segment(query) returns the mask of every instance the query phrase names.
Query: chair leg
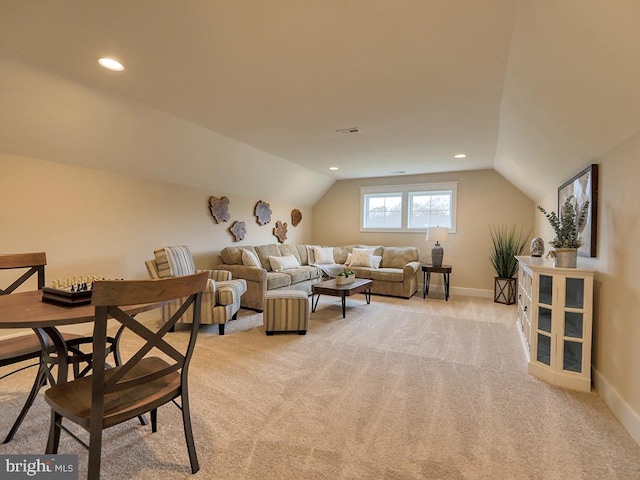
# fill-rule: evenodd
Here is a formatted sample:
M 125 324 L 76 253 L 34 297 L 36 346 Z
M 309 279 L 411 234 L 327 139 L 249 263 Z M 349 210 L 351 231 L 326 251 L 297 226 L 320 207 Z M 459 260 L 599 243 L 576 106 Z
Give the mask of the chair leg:
M 90 426 L 90 432 L 89 455 L 87 480 L 100 480 L 100 474 L 101 453 L 102 433 L 102 425 Z
M 40 389 L 43 385 L 46 379 L 43 365 L 39 364 L 38 371 L 30 392 L 28 397 L 21 411 L 15 421 L 9 433 L 3 442 L 5 444 L 11 441 L 16 433 L 29 410 L 35 400 Z
M 191 466 L 191 470 L 193 474 L 199 471 L 199 466 L 193 434 L 191 422 L 188 395 L 185 390 L 183 391 L 182 398 L 182 410 L 184 429 L 186 442 Z
M 150 413 L 151 418 L 152 432 L 157 432 L 157 409 L 153 409 Z
M 51 415 L 51 419 L 49 435 L 45 454 L 57 454 L 59 444 L 61 428 L 62 416 L 54 411 L 52 409 Z
M 219 324 L 218 327 L 219 331 L 219 335 L 224 335 L 225 325 L 226 324 Z

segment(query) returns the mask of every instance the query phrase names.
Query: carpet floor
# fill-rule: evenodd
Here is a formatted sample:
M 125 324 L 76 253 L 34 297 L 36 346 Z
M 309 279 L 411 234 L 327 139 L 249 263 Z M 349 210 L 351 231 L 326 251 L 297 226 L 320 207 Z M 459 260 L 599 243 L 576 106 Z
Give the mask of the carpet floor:
M 597 394 L 572 392 L 547 385 L 529 375 L 515 323 L 516 307 L 496 304 L 486 299 L 456 296 L 447 301 L 414 297 L 409 300 L 374 296 L 369 306 L 362 295 L 349 298 L 346 319 L 342 318 L 339 298 L 322 296 L 306 336 L 284 334 L 266 337 L 260 313 L 241 309 L 238 319 L 227 324 L 225 336 L 218 336 L 216 326 L 202 326 L 190 371 L 190 388 L 194 431 L 201 470 L 191 476 L 179 410 L 170 404 L 159 409 L 159 430 L 155 434 L 134 420 L 104 431 L 102 473 L 104 479 L 396 479 L 588 480 L 640 478 L 640 449 Z M 14 440 L 0 447 L 0 454 L 42 454 L 46 443 L 49 414 L 41 393 Z M 27 394 L 36 369 L 30 369 L 0 381 L 0 431 L 4 437 Z M 86 475 L 87 453 L 63 432 L 59 453 L 78 454 L 80 479 Z M 184 330 L 170 334 L 171 341 L 182 345 L 188 337 Z M 131 335 L 123 338 L 124 354 L 137 344 Z

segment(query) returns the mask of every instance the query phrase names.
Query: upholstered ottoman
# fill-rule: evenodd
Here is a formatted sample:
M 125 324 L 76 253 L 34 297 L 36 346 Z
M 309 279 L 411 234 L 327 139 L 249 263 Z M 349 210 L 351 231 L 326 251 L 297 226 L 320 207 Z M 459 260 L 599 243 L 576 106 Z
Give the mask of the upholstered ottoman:
M 306 334 L 309 322 L 309 303 L 307 294 L 303 291 L 287 290 L 276 290 L 272 291 L 268 291 L 264 294 L 263 311 L 263 322 L 267 335 L 272 335 L 276 332 L 296 332 L 300 335 Z

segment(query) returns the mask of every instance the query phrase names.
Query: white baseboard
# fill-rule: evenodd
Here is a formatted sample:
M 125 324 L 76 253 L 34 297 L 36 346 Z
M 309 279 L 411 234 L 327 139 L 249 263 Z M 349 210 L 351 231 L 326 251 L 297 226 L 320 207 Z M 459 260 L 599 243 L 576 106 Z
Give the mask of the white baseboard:
M 456 295 L 478 297 L 493 299 L 493 290 L 476 289 L 461 287 L 450 287 L 450 296 Z M 442 295 L 444 294 L 444 285 L 430 285 L 430 292 L 432 291 Z M 424 284 L 419 284 L 419 289 L 417 293 L 421 295 L 424 290 Z
M 640 445 L 640 415 L 631 408 L 628 404 L 619 394 L 616 389 L 611 386 L 606 380 L 597 370 L 593 369 L 592 372 L 593 383 L 596 391 L 637 444 Z

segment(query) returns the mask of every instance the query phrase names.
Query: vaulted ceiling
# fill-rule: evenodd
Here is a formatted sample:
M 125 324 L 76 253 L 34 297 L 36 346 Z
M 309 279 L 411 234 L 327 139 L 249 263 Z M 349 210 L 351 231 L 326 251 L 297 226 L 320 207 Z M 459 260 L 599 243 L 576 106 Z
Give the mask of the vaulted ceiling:
M 634 22 L 640 17 L 640 2 L 616 0 L 492 0 L 488 3 L 474 0 L 183 0 L 132 1 L 128 0 L 4 0 L 0 5 L 0 50 L 11 58 L 98 91 L 138 102 L 307 169 L 323 178 L 338 179 L 494 168 L 535 200 L 640 129 L 640 61 L 637 52 L 640 36 Z M 109 55 L 126 65 L 121 73 L 105 71 L 95 61 Z M 338 134 L 336 130 L 358 127 L 360 133 Z M 206 157 L 192 159 L 195 172 Z M 173 166 L 163 165 L 169 181 Z M 185 158 L 176 158 L 176 165 L 185 166 Z M 453 158 L 463 152 L 467 158 Z

